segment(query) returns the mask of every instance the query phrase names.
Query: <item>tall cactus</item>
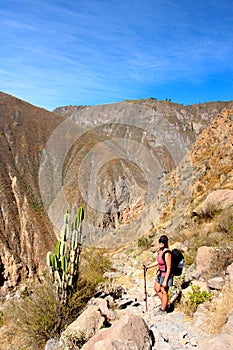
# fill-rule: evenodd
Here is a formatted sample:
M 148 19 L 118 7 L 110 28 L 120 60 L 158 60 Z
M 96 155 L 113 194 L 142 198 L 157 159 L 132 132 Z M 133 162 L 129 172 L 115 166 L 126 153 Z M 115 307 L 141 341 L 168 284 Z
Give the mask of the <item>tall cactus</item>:
M 75 288 L 78 277 L 79 258 L 80 258 L 82 243 L 82 222 L 84 218 L 84 211 L 82 205 L 78 210 L 78 211 L 74 218 L 73 223 L 70 231 L 70 216 L 69 211 L 67 208 L 64 218 L 64 222 L 63 226 L 61 230 L 59 239 L 57 242 L 54 253 L 50 252 L 47 253 L 47 265 L 49 266 L 52 277 L 52 280 L 56 288 L 57 293 L 61 303 L 66 303 L 70 291 L 71 291 Z

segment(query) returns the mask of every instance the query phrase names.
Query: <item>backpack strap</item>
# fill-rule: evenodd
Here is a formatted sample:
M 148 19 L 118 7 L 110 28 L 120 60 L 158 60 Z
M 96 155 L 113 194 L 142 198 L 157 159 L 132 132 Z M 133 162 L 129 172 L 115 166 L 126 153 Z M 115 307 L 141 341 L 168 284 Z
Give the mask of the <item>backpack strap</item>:
M 165 257 L 166 253 L 168 253 L 172 254 L 170 250 L 168 249 L 164 251 L 162 255 L 162 258 L 166 264 Z
M 170 253 L 172 255 L 171 251 L 168 249 L 164 251 L 162 255 L 162 258 L 166 266 L 166 262 L 165 257 L 166 253 Z M 165 271 L 166 273 L 167 270 L 167 265 Z

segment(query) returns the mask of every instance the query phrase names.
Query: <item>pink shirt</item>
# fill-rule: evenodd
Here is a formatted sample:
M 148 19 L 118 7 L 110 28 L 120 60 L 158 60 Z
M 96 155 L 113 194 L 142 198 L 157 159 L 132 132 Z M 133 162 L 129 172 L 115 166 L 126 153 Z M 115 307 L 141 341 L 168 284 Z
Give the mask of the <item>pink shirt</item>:
M 165 276 L 166 274 L 166 265 L 161 255 L 157 255 L 158 269 L 162 272 L 161 276 Z

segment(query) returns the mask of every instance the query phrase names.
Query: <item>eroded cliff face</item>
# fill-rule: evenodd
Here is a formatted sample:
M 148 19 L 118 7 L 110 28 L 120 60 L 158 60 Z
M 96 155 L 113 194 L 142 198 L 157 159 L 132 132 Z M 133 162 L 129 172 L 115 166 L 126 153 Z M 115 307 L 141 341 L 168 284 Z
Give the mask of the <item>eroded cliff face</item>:
M 232 165 L 233 153 L 233 148 L 232 144 L 233 136 L 233 109 L 221 112 L 204 130 L 198 137 L 192 148 L 184 159 L 175 170 L 171 172 L 167 178 L 166 185 L 166 190 L 160 193 L 160 202 L 161 210 L 159 220 L 160 225 L 162 229 L 158 234 L 162 232 L 168 235 L 174 240 L 179 240 L 183 233 L 188 232 L 193 225 L 195 226 L 195 216 L 198 211 L 197 208 L 203 206 L 207 198 L 212 197 L 213 201 L 212 205 L 214 210 L 217 208 L 224 208 L 224 200 L 227 204 L 227 207 L 232 207 L 233 203 L 229 198 L 232 198 L 233 192 L 233 169 Z
M 42 109 L 34 107 L 27 103 L 5 94 L 0 93 L 0 118 L 1 122 L 0 127 L 0 194 L 1 198 L 0 205 L 0 249 L 1 263 L 0 278 L 1 292 L 4 293 L 9 289 L 11 289 L 24 278 L 34 276 L 37 271 L 43 266 L 45 254 L 48 248 L 54 245 L 55 237 L 53 228 L 43 208 L 39 190 L 38 177 L 39 166 L 41 155 L 47 139 L 52 131 L 59 121 L 58 117 Z
M 166 222 L 165 216 L 169 220 L 169 212 L 176 210 L 172 221 L 177 227 L 182 218 L 182 214 L 190 204 L 192 193 L 193 178 L 195 170 L 188 152 L 196 139 L 208 124 L 227 106 L 232 106 L 233 103 L 210 103 L 186 107 L 166 101 L 157 101 L 153 99 L 147 99 L 79 109 L 74 107 L 62 109 L 62 112 L 82 128 L 83 132 L 70 151 L 64 178 L 66 198 L 69 202 L 71 207 L 75 205 L 75 199 L 84 194 L 85 208 L 89 219 L 86 235 L 88 243 L 96 246 L 107 247 L 118 246 L 136 238 L 145 232 L 153 229 L 162 216 Z M 50 205 L 50 212 L 52 219 L 61 207 L 61 196 Z M 179 185 L 168 176 L 178 165 L 176 177 Z M 75 175 L 80 172 L 86 175 L 78 180 Z M 80 180 L 82 189 L 80 194 Z
M 0 285 L 2 294 L 15 287 L 18 283 L 26 278 L 33 278 L 43 268 L 47 251 L 54 248 L 57 231 L 61 226 L 65 209 L 70 207 L 72 215 L 80 204 L 84 206 L 86 215 L 84 232 L 87 244 L 105 247 L 118 246 L 136 238 L 141 234 L 153 228 L 160 218 L 165 225 L 176 222 L 168 213 L 184 211 L 190 198 L 187 191 L 187 185 L 192 189 L 193 181 L 193 163 L 185 157 L 197 136 L 217 115 L 224 108 L 232 103 L 217 103 L 184 107 L 167 101 L 156 101 L 152 99 L 92 107 L 63 108 L 61 114 L 49 112 L 0 92 L 0 194 L 1 198 L 0 207 Z M 175 180 L 168 176 L 180 164 L 176 171 Z M 205 155 L 199 163 L 205 165 Z M 208 131 L 204 137 L 209 138 Z

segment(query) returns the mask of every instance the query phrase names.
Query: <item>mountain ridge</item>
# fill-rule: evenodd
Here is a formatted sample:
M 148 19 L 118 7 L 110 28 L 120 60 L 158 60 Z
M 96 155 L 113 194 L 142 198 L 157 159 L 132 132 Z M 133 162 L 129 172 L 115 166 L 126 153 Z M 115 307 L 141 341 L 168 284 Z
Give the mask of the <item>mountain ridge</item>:
M 118 246 L 125 243 L 125 239 L 134 240 L 138 238 L 134 231 L 140 226 L 143 233 L 153 230 L 157 219 L 163 216 L 162 206 L 166 207 L 167 189 L 171 192 L 171 185 L 166 185 L 166 178 L 176 165 L 171 152 L 177 135 L 181 138 L 181 142 L 188 151 L 197 137 L 223 109 L 233 107 L 233 101 L 193 106 L 188 106 L 189 112 L 187 116 L 185 106 L 179 105 L 180 110 L 169 101 L 159 101 L 148 99 L 131 103 L 127 102 L 104 106 L 73 108 L 67 107 L 63 114 L 49 112 L 6 94 L 0 92 L 0 110 L 1 126 L 0 141 L 1 153 L 0 157 L 1 165 L 0 173 L 1 177 L 0 245 L 1 263 L 0 277 L 1 293 L 4 294 L 12 290 L 21 282 L 39 275 L 45 263 L 46 252 L 53 249 L 56 239 L 57 230 L 56 223 L 62 220 L 65 206 L 70 203 L 73 213 L 78 204 L 84 204 L 87 215 L 90 219 L 90 230 L 94 243 L 99 242 L 100 246 L 105 244 L 106 235 L 109 237 L 108 247 L 112 245 L 112 238 Z M 85 122 L 89 121 L 88 129 L 72 143 L 62 163 L 63 188 L 66 202 L 64 208 L 60 199 L 60 192 L 55 191 L 55 197 L 49 207 L 45 209 L 40 187 L 39 178 L 43 156 L 49 161 L 47 188 L 51 189 L 56 171 L 57 159 L 47 158 L 46 147 L 58 128 L 63 126 L 68 117 L 69 127 L 62 141 L 56 140 L 54 146 L 62 149 L 63 142 L 71 137 L 71 129 L 76 129 L 77 117 L 86 128 Z M 78 186 L 77 171 L 82 175 L 83 187 L 89 184 L 88 162 L 83 165 L 82 160 L 97 147 L 104 144 L 109 144 L 111 134 L 118 135 L 121 140 L 120 144 L 110 143 L 111 152 L 116 145 L 123 159 L 110 158 L 106 149 L 107 164 L 102 164 L 97 175 L 99 186 L 96 191 L 96 198 L 103 198 L 108 209 L 104 211 L 89 207 Z M 132 142 L 125 144 L 135 152 L 139 150 L 138 145 L 143 141 L 141 150 L 149 149 L 162 169 L 159 174 L 158 187 L 162 186 L 161 207 L 158 208 L 158 218 L 153 217 L 153 206 L 145 223 L 146 179 L 142 162 L 133 164 L 132 159 L 123 147 L 130 132 Z M 170 130 L 174 133 L 171 145 L 168 137 L 166 144 L 157 144 L 156 138 L 151 138 L 151 123 L 140 129 L 136 124 L 127 129 L 121 119 L 114 126 L 112 122 L 121 112 L 124 119 L 130 113 L 130 119 L 134 114 L 135 109 L 138 113 L 146 110 L 146 119 L 153 115 L 156 121 L 166 120 L 165 126 L 171 128 L 166 130 L 161 122 L 160 127 L 166 138 Z M 100 115 L 105 117 L 105 113 L 107 118 L 104 128 L 95 124 Z M 167 206 L 172 209 L 175 204 L 174 200 Z M 162 222 L 164 226 L 170 226 L 164 218 Z M 147 130 L 150 136 L 147 140 L 145 136 Z M 179 208 L 182 212 L 182 200 Z M 165 109 L 164 116 L 160 111 Z M 122 230 L 121 236 L 116 234 Z M 92 119 L 85 118 L 91 115 Z M 99 239 L 95 238 L 99 233 Z

